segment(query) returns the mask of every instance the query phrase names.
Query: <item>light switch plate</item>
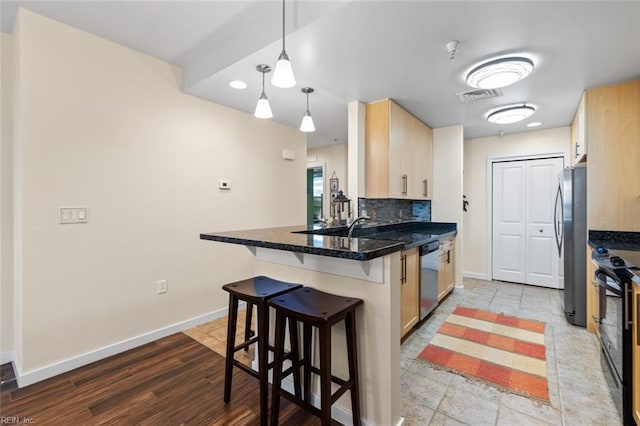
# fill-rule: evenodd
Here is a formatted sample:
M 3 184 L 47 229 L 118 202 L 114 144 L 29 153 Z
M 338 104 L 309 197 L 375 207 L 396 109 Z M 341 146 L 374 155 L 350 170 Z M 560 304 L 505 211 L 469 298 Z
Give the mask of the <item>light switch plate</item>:
M 88 207 L 59 207 L 59 224 L 73 224 L 88 223 L 89 220 L 88 215 Z

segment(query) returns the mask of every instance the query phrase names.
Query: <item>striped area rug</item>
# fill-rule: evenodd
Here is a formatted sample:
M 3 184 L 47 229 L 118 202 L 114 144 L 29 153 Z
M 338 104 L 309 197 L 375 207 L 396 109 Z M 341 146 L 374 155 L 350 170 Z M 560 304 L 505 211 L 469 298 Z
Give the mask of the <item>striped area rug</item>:
M 548 385 L 546 375 L 546 360 L 544 340 L 545 323 L 460 307 L 457 307 L 419 356 L 423 360 L 469 378 L 479 379 L 488 383 L 501 390 L 525 396 L 542 402 L 549 403 Z

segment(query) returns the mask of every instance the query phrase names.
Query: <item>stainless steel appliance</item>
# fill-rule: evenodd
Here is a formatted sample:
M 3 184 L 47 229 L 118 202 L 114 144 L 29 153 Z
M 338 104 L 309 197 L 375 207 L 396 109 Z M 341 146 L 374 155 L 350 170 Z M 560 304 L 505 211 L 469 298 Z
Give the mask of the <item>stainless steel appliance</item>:
M 563 168 L 560 178 L 556 195 L 554 227 L 559 258 L 563 259 L 564 281 L 564 312 L 567 319 L 571 324 L 586 327 L 586 245 L 587 241 L 586 218 L 586 174 L 587 170 L 585 166 Z
M 433 241 L 420 247 L 420 263 L 421 267 L 420 272 L 420 320 L 422 320 L 437 306 L 438 290 L 439 248 L 439 241 Z
M 632 395 L 632 316 L 632 274 L 627 270 L 627 266 L 622 258 L 615 256 L 610 256 L 607 251 L 599 248 L 594 254 L 592 260 L 598 267 L 595 273 L 595 281 L 599 287 L 599 313 L 602 368 L 610 388 L 613 399 L 620 413 L 624 425 L 634 425 L 631 413 Z

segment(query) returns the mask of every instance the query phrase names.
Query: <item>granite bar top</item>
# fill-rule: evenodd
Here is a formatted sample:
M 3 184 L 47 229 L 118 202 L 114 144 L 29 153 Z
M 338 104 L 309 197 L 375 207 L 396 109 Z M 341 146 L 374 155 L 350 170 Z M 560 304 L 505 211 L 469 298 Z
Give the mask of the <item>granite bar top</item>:
M 455 223 L 440 223 L 411 221 L 388 224 L 371 224 L 356 227 L 352 238 L 346 237 L 347 227 L 294 226 L 248 230 L 208 233 L 201 234 L 199 238 L 206 240 L 296 252 L 363 261 L 374 259 L 394 252 L 413 247 L 444 238 L 450 238 L 456 235 L 457 227 Z

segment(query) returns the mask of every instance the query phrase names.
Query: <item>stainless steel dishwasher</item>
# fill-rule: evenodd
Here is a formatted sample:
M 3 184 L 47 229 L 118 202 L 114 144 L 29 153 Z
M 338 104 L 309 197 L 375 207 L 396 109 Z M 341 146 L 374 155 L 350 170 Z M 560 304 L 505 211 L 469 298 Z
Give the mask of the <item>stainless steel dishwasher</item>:
M 423 320 L 437 306 L 438 292 L 439 249 L 439 241 L 433 241 L 421 246 L 419 250 L 420 258 L 420 320 Z

